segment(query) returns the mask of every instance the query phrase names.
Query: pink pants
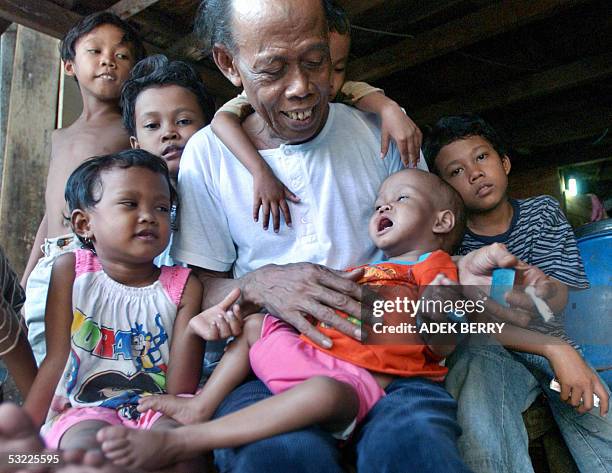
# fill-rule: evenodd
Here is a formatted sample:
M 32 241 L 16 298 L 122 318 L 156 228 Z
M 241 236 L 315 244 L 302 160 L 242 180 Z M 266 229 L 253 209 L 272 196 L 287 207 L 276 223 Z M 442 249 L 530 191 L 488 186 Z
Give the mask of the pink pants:
M 252 369 L 258 378 L 275 394 L 283 392 L 315 376 L 324 376 L 338 380 L 351 386 L 357 394 L 359 401 L 359 408 L 356 421 L 362 420 L 374 405 L 385 393 L 371 374 L 365 369 L 330 355 L 303 341 L 295 330 L 290 326 L 269 314 L 264 317 L 261 337 L 250 349 L 250 361 Z
M 81 422 L 89 420 L 101 421 L 110 425 L 123 425 L 130 428 L 134 428 L 144 430 L 149 430 L 152 426 L 163 414 L 155 411 L 149 410 L 141 415 L 137 421 L 126 419 L 118 415 L 115 409 L 100 407 L 86 407 L 82 408 L 70 408 L 54 419 L 49 429 L 43 435 L 47 448 L 55 449 L 59 448 L 59 444 L 62 437 L 71 427 Z

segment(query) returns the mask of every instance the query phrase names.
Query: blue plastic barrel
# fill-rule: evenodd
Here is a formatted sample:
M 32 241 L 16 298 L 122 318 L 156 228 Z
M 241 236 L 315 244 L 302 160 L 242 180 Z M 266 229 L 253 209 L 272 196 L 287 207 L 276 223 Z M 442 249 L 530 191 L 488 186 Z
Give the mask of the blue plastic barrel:
M 612 218 L 579 227 L 576 231 L 577 242 L 591 287 L 591 289 L 584 291 L 571 291 L 565 311 L 565 322 L 567 335 L 583 347 L 585 357 L 598 371 L 607 384 L 612 387 Z

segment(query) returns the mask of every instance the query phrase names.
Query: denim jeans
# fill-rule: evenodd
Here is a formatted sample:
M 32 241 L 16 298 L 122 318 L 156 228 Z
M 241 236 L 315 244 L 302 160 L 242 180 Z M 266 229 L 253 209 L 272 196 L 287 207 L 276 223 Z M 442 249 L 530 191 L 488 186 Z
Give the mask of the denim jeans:
M 547 359 L 537 355 L 509 351 L 499 345 L 466 345 L 458 348 L 446 361 L 450 369 L 445 386 L 458 402 L 458 421 L 463 430 L 463 434 L 459 441 L 459 449 L 468 466 L 478 473 L 531 473 L 533 469 L 528 452 L 528 437 L 522 415 L 540 393 L 544 393 L 555 419 L 580 471 L 587 473 L 612 472 L 612 423 L 609 416 L 605 418 L 600 417 L 596 408 L 583 415 L 578 414 L 573 407 L 561 401 L 558 393 L 548 389 L 553 373 Z
M 355 435 L 354 441 L 357 460 L 357 471 L 362 473 L 389 472 L 407 473 L 414 472 L 469 472 L 462 461 L 457 450 L 457 439 L 461 432 L 455 419 L 456 403 L 440 384 L 419 378 L 396 380 L 386 388 L 387 395 L 378 402 L 366 417 Z M 330 434 L 317 426 L 276 436 L 235 449 L 215 450 L 215 463 L 220 472 L 259 473 L 271 471 L 293 473 L 307 472 L 328 473 L 343 473 L 337 441 Z M 221 417 L 272 395 L 261 381 L 250 381 L 239 387 L 227 397 L 214 416 Z

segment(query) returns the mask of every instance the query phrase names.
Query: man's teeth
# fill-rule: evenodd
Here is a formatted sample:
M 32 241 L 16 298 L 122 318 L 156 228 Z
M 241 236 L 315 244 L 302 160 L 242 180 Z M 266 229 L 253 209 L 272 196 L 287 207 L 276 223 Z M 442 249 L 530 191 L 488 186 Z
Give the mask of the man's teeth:
M 286 112 L 285 113 L 290 119 L 302 121 L 308 119 L 312 114 L 312 109 L 308 110 L 299 112 L 294 112 L 290 111 Z

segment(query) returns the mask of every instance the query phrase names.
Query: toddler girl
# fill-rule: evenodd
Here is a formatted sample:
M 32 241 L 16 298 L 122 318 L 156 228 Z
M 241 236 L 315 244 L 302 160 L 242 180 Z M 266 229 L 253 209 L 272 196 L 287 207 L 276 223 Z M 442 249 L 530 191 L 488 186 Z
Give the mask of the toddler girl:
M 141 413 L 136 410 L 139 398 L 146 393 L 193 393 L 198 385 L 203 349 L 202 341 L 187 329 L 189 320 L 199 312 L 202 296 L 201 283 L 186 267 L 156 267 L 152 260 L 166 248 L 170 233 L 170 210 L 175 200 L 165 161 L 145 151 L 136 149 L 89 159 L 79 166 L 68 179 L 65 193 L 72 227 L 84 248 L 58 257 L 53 268 L 45 318 L 46 328 L 47 352 L 25 406 L 38 426 L 46 419 L 42 432 L 48 447 L 66 449 L 97 449 L 96 431 L 107 425 L 125 425 L 132 428 L 160 429 L 173 427 L 177 422 L 152 411 Z

